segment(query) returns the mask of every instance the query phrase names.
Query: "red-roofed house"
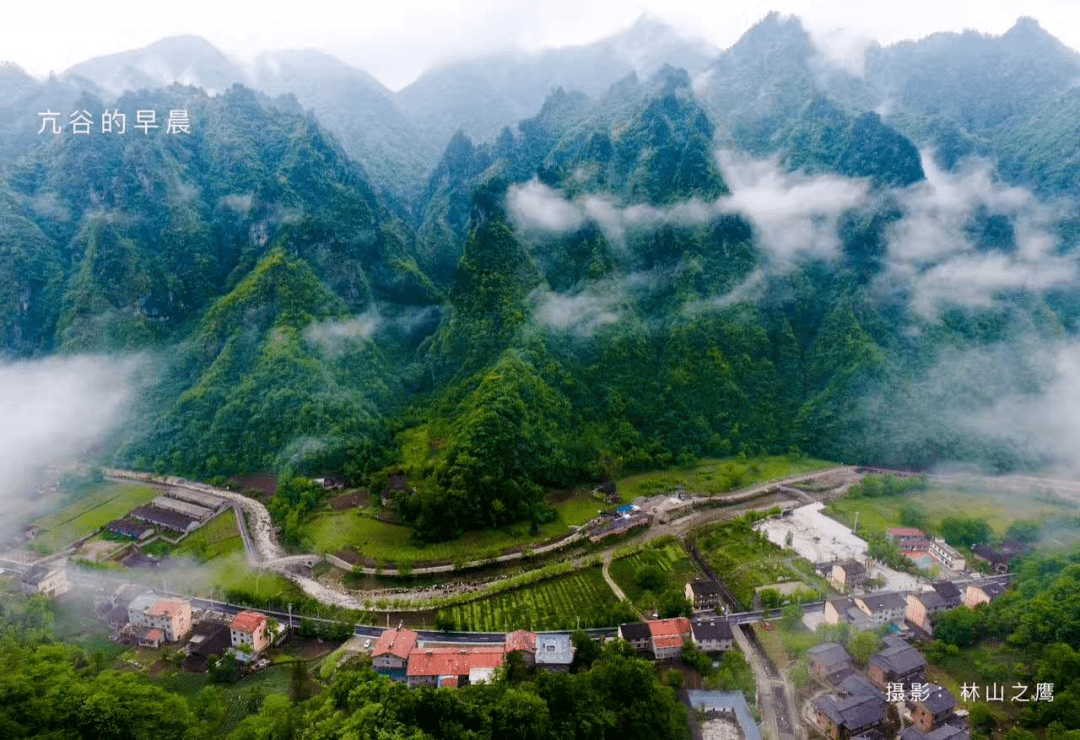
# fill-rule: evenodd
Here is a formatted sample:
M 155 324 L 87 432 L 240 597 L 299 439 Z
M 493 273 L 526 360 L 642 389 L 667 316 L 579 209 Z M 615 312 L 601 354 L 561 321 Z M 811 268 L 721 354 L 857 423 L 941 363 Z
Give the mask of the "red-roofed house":
M 535 665 L 536 645 L 537 638 L 535 633 L 530 632 L 523 630 L 517 630 L 506 635 L 505 642 L 505 653 L 517 652 L 521 653 L 527 665 Z
M 192 614 L 190 601 L 175 599 L 162 599 L 152 594 L 142 594 L 132 601 L 128 608 L 128 620 L 135 626 L 161 630 L 167 642 L 176 642 L 191 630 Z
M 412 630 L 400 628 L 387 629 L 382 633 L 372 653 L 374 667 L 378 673 L 400 680 L 405 678 L 405 670 L 408 664 L 410 655 L 416 646 L 418 635 Z
M 230 625 L 231 646 L 238 649 L 238 658 L 243 659 L 249 659 L 256 656 L 270 644 L 267 633 L 267 619 L 265 615 L 254 611 L 242 611 L 235 616 Z
M 652 639 L 653 652 L 657 660 L 680 657 L 684 643 L 691 638 L 691 627 L 689 619 L 682 617 L 647 621 Z
M 465 685 L 469 683 L 470 672 L 479 669 L 493 669 L 502 664 L 505 653 L 502 645 L 485 645 L 479 646 L 436 648 L 428 648 L 413 650 L 408 660 L 407 679 L 409 686 L 430 685 L 446 685 L 446 680 L 450 677 L 456 678 L 458 685 Z
M 165 635 L 162 630 L 157 628 L 147 628 L 143 627 L 138 634 L 138 643 L 140 647 L 156 648 L 160 647 Z

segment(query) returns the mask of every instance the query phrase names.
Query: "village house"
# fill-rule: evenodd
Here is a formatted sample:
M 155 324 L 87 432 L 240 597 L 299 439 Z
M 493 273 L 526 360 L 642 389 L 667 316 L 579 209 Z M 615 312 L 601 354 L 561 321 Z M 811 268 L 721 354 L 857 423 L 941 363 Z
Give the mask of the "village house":
M 192 672 L 206 672 L 212 659 L 222 655 L 231 647 L 231 638 L 229 623 L 213 619 L 201 619 L 193 628 L 191 637 L 186 648 L 188 654 L 183 660 L 181 666 L 184 670 Z
M 931 590 L 908 595 L 906 601 L 906 610 L 905 615 L 907 620 L 928 634 L 933 635 L 932 626 L 930 620 L 930 615 L 948 608 L 946 600 L 935 590 Z
M 849 593 L 856 590 L 861 590 L 864 586 L 866 578 L 866 570 L 864 565 L 854 560 L 834 564 L 829 579 L 838 590 Z
M 874 728 L 880 727 L 886 723 L 888 715 L 886 702 L 874 696 L 853 696 L 841 699 L 830 695 L 825 695 L 813 700 L 814 719 L 819 729 L 832 740 L 850 740 L 858 735 Z
M 267 631 L 268 625 L 267 617 L 261 613 L 253 611 L 242 611 L 235 616 L 230 625 L 230 640 L 232 647 L 236 649 L 238 659 L 245 661 L 253 660 L 270 644 Z
M 42 594 L 49 597 L 53 597 L 67 592 L 69 587 L 64 566 L 53 564 L 40 564 L 34 566 L 20 578 L 20 589 L 23 594 Z
M 963 555 L 940 538 L 935 538 L 930 543 L 928 550 L 929 554 L 944 567 L 953 571 L 959 571 L 964 569 L 966 560 Z
M 651 636 L 653 654 L 656 660 L 663 660 L 681 657 L 684 643 L 691 639 L 692 630 L 689 619 L 682 617 L 647 621 Z
M 1025 546 L 1017 540 L 1004 540 L 999 547 L 992 547 L 986 543 L 973 545 L 971 549 L 974 558 L 991 566 L 995 573 L 1002 574 L 1008 573 L 1013 560 L 1025 551 Z
M 849 673 L 839 682 L 838 687 L 843 696 L 873 696 L 885 701 L 885 694 L 865 676 L 861 673 L 853 671 Z
M 691 602 L 695 610 L 715 608 L 721 604 L 721 589 L 719 584 L 713 581 L 703 580 L 696 580 L 685 585 L 685 593 L 687 600 Z
M 806 651 L 809 662 L 810 672 L 823 679 L 827 679 L 852 666 L 852 658 L 843 645 L 833 642 L 826 642 L 811 648 Z
M 969 584 L 966 589 L 965 593 L 964 604 L 970 608 L 993 601 L 1007 591 L 1007 585 L 999 582 L 985 582 L 978 584 Z
M 907 685 L 917 680 L 921 681 L 922 670 L 927 664 L 925 658 L 915 649 L 906 645 L 897 645 L 883 650 L 872 656 L 868 662 L 867 672 L 870 679 L 878 686 L 884 688 L 888 684 L 902 684 Z
M 904 619 L 906 604 L 904 597 L 893 593 L 856 597 L 854 601 L 856 606 L 872 620 L 874 624 L 879 626 Z
M 373 665 L 377 673 L 387 676 L 395 680 L 405 680 L 407 667 L 411 653 L 417 645 L 418 636 L 416 632 L 399 627 L 386 630 L 382 633 L 372 653 Z
M 931 584 L 933 588 L 942 598 L 946 604 L 945 608 L 949 609 L 960 605 L 964 599 L 960 589 L 953 583 L 947 580 L 937 581 Z
M 536 636 L 536 652 L 535 663 L 537 667 L 558 672 L 569 672 L 574 657 L 575 651 L 570 635 L 562 633 L 541 633 Z
M 425 685 L 434 686 L 460 686 L 483 681 L 490 677 L 493 670 L 502 664 L 505 653 L 502 645 L 492 646 L 476 646 L 414 649 L 409 656 L 406 672 L 409 687 Z
M 720 619 L 696 619 L 691 621 L 691 629 L 694 644 L 702 651 L 708 653 L 714 653 L 731 650 L 733 646 L 733 635 L 730 623 L 726 620 Z
M 141 542 L 149 538 L 154 534 L 154 530 L 152 526 L 145 522 L 129 518 L 121 518 L 109 522 L 106 526 L 107 530 L 117 535 L 129 538 L 137 542 Z
M 912 718 L 924 732 L 930 732 L 946 723 L 954 714 L 957 703 L 956 699 L 948 689 L 934 684 L 924 684 L 920 685 L 913 685 L 911 689 L 911 701 L 907 702 L 911 710 Z
M 643 622 L 621 624 L 619 627 L 618 632 L 620 638 L 628 642 L 640 653 L 649 652 L 652 648 L 652 635 L 648 624 Z
M 128 605 L 128 620 L 135 628 L 158 629 L 162 631 L 166 642 L 176 642 L 190 631 L 192 623 L 192 613 L 189 601 L 180 599 L 167 599 L 151 593 L 138 596 Z
M 840 597 L 826 601 L 824 609 L 824 619 L 826 623 L 834 625 L 847 622 L 862 631 L 871 630 L 876 626 L 872 619 L 856 606 L 853 597 Z
M 523 630 L 517 630 L 506 635 L 504 645 L 505 652 L 508 654 L 514 652 L 520 652 L 525 662 L 528 666 L 532 666 L 536 663 L 537 643 L 537 634 Z
M 902 553 L 907 554 L 919 552 L 925 552 L 928 548 L 930 543 L 930 539 L 926 533 L 919 529 L 910 527 L 900 527 L 887 530 L 886 535 L 891 542 L 895 543 Z

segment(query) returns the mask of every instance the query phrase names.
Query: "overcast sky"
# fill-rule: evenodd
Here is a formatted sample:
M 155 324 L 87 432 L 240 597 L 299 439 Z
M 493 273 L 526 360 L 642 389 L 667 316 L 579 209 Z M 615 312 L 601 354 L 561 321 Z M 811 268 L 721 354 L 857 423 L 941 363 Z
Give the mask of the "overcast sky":
M 767 2 L 728 0 L 668 0 L 662 3 L 637 0 L 470 0 L 383 0 L 346 3 L 328 0 L 229 2 L 221 0 L 77 0 L 54 0 L 41 5 L 11 1 L 0 6 L 0 60 L 12 60 L 37 77 L 61 70 L 87 58 L 141 47 L 168 35 L 191 34 L 202 36 L 229 55 L 245 60 L 264 50 L 312 47 L 322 49 L 376 76 L 392 89 L 403 87 L 432 65 L 480 51 L 518 47 L 531 49 L 587 42 L 622 30 L 644 13 L 726 48 L 770 10 L 800 15 L 812 31 L 823 32 L 840 27 L 883 43 L 920 38 L 936 31 L 973 29 L 992 34 L 1003 34 L 1021 14 L 1036 17 L 1043 27 L 1074 49 L 1080 49 L 1080 4 L 1074 0 L 778 0 Z

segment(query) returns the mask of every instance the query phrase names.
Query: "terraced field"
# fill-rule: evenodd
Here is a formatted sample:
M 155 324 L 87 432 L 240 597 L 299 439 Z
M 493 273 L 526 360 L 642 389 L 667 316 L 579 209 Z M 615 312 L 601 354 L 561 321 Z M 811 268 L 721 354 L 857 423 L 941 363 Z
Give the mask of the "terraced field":
M 632 618 L 618 602 L 603 578 L 600 567 L 594 566 L 580 571 L 519 589 L 498 594 L 486 599 L 443 609 L 440 614 L 449 614 L 458 630 L 499 632 L 517 629 L 573 629 L 580 623 L 581 627 L 605 626 Z

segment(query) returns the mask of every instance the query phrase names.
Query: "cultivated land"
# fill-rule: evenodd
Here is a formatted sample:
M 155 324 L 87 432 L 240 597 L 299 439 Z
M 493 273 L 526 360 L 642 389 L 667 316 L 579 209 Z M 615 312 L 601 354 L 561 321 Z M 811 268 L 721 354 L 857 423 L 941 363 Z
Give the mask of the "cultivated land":
M 134 507 L 145 504 L 162 494 L 161 489 L 147 485 L 119 482 L 104 482 L 92 487 L 87 493 L 58 511 L 35 520 L 40 532 L 34 542 L 35 546 L 54 552 L 64 549 L 74 541 L 93 533 L 112 520 L 125 516 Z
M 903 507 L 916 507 L 925 513 L 930 529 L 937 529 L 944 517 L 965 517 L 985 519 L 998 537 L 1002 536 L 1014 521 L 1026 519 L 1047 523 L 1059 517 L 1080 515 L 1080 508 L 1076 503 L 1036 486 L 1025 492 L 1004 490 L 975 481 L 942 481 L 931 479 L 929 488 L 924 491 L 872 498 L 839 498 L 827 504 L 824 512 L 851 527 L 857 511 L 859 529 L 885 531 L 890 528 L 902 526 L 899 513 Z
M 237 526 L 235 515 L 232 509 L 227 509 L 190 534 L 171 551 L 174 557 L 192 556 L 205 561 L 220 556 L 244 551 L 244 544 Z
M 813 567 L 800 557 L 771 543 L 756 531 L 744 519 L 708 526 L 698 531 L 696 544 L 715 572 L 721 575 L 727 585 L 745 607 L 752 606 L 755 590 L 759 587 L 789 580 L 799 580 L 809 589 L 823 590 L 827 588 L 823 581 L 813 572 Z
M 698 571 L 678 540 L 659 543 L 634 554 L 614 559 L 609 567 L 609 574 L 636 608 L 643 611 L 650 611 L 656 608 L 660 598 L 664 592 L 673 589 L 682 592 L 686 583 L 700 577 Z M 651 591 L 644 590 L 639 586 L 635 577 L 639 569 L 648 565 L 658 566 L 665 575 L 665 582 L 662 588 Z
M 548 629 L 574 629 L 580 623 L 580 627 L 610 626 L 609 615 L 617 600 L 605 581 L 599 566 L 592 566 L 573 573 L 468 603 L 440 610 L 440 614 L 452 618 L 457 629 L 472 631 L 506 631 L 520 628 L 537 630 Z

